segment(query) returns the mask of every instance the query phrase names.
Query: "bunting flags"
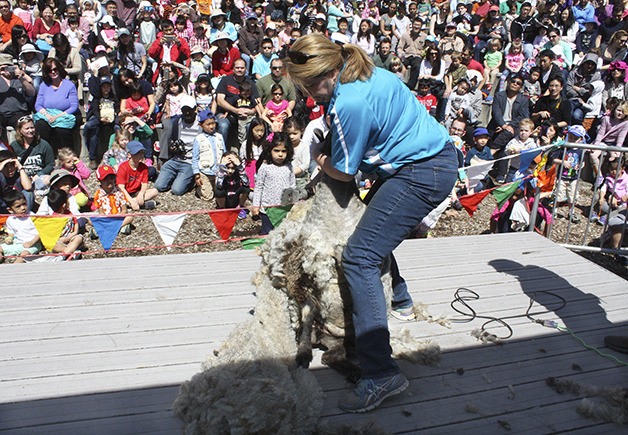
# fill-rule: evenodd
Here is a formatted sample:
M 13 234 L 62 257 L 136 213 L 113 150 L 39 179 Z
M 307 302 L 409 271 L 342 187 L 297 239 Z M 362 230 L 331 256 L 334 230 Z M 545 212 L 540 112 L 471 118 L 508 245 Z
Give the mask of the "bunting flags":
M 281 206 L 269 208 L 265 209 L 267 215 L 273 226 L 273 227 L 277 227 L 285 217 L 292 207 L 292 205 L 287 205 L 285 206 Z
M 52 251 L 54 247 L 61 235 L 64 228 L 68 222 L 68 217 L 51 218 L 45 217 L 31 217 L 32 220 L 40 236 L 41 241 L 47 251 Z
M 222 240 L 227 240 L 229 237 L 237 219 L 239 213 L 238 209 L 230 209 L 226 210 L 222 210 L 219 212 L 210 212 L 209 215 L 217 230 Z
M 538 186 L 542 192 L 551 192 L 554 188 L 557 172 L 557 166 L 553 165 L 549 170 L 545 171 L 540 171 L 537 175 L 537 180 Z
M 261 237 L 259 238 L 253 238 L 242 240 L 241 243 L 242 247 L 247 250 L 251 250 L 265 243 L 266 239 Z
M 186 214 L 170 214 L 166 215 L 156 215 L 150 216 L 165 245 L 170 245 L 172 244 L 181 227 L 186 216 Z M 168 250 L 172 249 L 168 246 Z
M 482 191 L 475 194 L 467 195 L 458 198 L 460 203 L 470 216 L 473 216 L 478 207 L 477 207 L 492 190 L 488 189 Z
M 518 182 L 511 182 L 493 190 L 492 189 L 492 193 L 496 200 L 499 208 L 512 196 L 519 186 L 521 182 L 517 181 Z
M 111 248 L 118 234 L 124 220 L 124 216 L 99 216 L 90 218 L 91 222 L 95 229 L 98 235 L 103 248 L 107 251 Z

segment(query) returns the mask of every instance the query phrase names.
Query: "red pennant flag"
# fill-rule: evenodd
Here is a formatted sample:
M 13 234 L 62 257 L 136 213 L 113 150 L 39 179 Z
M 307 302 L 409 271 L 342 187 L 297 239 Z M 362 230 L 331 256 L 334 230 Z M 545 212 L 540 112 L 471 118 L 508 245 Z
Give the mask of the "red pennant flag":
M 477 209 L 477 207 L 491 191 L 491 189 L 487 189 L 475 194 L 467 195 L 460 197 L 459 201 L 468 213 L 471 217 Z
M 549 170 L 545 171 L 539 172 L 537 176 L 538 185 L 542 193 L 543 192 L 551 192 L 553 189 L 555 184 L 556 178 L 557 165 L 553 165 Z
M 6 222 L 8 218 L 8 216 L 0 216 L 0 228 L 2 228 Z
M 219 210 L 210 212 L 209 215 L 213 222 L 222 240 L 227 240 L 229 237 L 233 228 L 238 217 L 239 209 L 227 209 L 225 210 Z

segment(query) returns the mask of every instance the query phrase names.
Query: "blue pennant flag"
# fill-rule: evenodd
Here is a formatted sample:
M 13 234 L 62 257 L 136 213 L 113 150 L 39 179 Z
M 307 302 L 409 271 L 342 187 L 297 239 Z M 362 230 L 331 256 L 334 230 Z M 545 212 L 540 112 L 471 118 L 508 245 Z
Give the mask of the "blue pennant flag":
M 113 244 L 116 238 L 124 220 L 124 216 L 101 216 L 97 217 L 91 217 L 90 220 L 98 235 L 103 248 L 108 251 Z

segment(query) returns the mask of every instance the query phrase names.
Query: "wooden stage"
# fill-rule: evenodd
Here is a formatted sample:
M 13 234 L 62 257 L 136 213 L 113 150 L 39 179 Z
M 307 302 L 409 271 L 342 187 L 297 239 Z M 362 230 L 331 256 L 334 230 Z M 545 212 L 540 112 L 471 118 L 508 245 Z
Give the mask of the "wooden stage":
M 250 280 L 260 261 L 252 251 L 89 260 L 72 262 L 0 266 L 0 433 L 75 434 L 180 433 L 182 425 L 170 410 L 180 384 L 199 371 L 201 361 L 226 338 L 235 325 L 247 319 L 256 302 Z M 325 391 L 324 419 L 335 422 L 354 423 L 372 421 L 391 433 L 581 433 L 626 433 L 626 426 L 597 423 L 579 416 L 575 408 L 582 398 L 567 394 L 559 395 L 547 386 L 544 379 L 551 376 L 588 385 L 628 387 L 628 369 L 587 350 L 570 335 L 532 322 L 524 316 L 531 296 L 538 291 L 550 291 L 566 300 L 566 306 L 557 312 L 538 316 L 567 326 L 588 343 L 625 361 L 628 357 L 604 348 L 603 337 L 609 334 L 628 334 L 628 282 L 535 234 L 517 233 L 406 241 L 397 251 L 398 262 L 416 302 L 427 303 L 432 315 L 458 316 L 450 306 L 457 288 L 465 287 L 479 294 L 481 299 L 469 302 L 478 315 L 499 317 L 520 316 L 506 320 L 514 334 L 501 345 L 483 344 L 469 334 L 485 322 L 479 318 L 467 323 L 453 323 L 451 329 L 421 321 L 406 324 L 418 338 L 431 338 L 442 347 L 442 360 L 438 368 L 399 362 L 410 381 L 410 388 L 369 414 L 342 414 L 335 402 L 351 387 L 336 373 L 315 363 L 312 370 Z M 559 306 L 555 296 L 537 293 L 533 296 L 551 310 Z M 491 332 L 502 336 L 506 329 L 488 326 Z M 534 303 L 533 312 L 547 309 Z M 401 327 L 401 322 L 391 321 L 392 327 Z

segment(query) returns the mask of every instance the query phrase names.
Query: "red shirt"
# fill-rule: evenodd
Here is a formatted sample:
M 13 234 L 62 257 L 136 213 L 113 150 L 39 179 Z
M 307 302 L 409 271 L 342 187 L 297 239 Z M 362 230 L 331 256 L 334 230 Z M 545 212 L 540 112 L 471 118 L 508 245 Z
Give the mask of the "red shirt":
M 484 73 L 484 69 L 483 65 L 479 62 L 472 58 L 471 58 L 466 66 L 468 70 L 469 69 L 475 70 L 479 72 L 483 75 Z
M 23 20 L 16 15 L 12 13 L 10 18 L 8 22 L 4 18 L 0 17 L 0 35 L 2 38 L 2 43 L 10 42 L 12 37 L 11 32 L 12 28 L 16 25 L 24 26 Z
M 417 95 L 416 97 L 420 103 L 424 105 L 426 108 L 429 113 L 432 108 L 437 106 L 438 102 L 437 98 L 434 95 L 430 94 L 425 95 L 427 96 L 423 96 Z
M 40 34 L 49 34 L 53 35 L 61 32 L 61 27 L 59 22 L 55 20 L 49 30 L 45 27 L 41 18 L 37 18 L 34 22 L 32 32 L 33 38 Z
M 131 168 L 128 160 L 119 165 L 116 180 L 116 185 L 124 185 L 127 192 L 132 195 L 137 192 L 139 192 L 143 183 L 148 183 L 148 168 L 144 163 L 140 163 L 137 169 Z
M 236 47 L 232 46 L 225 54 L 221 53 L 220 50 L 216 50 L 212 55 L 212 64 L 213 76 L 216 77 L 224 75 L 229 75 L 233 73 L 233 68 L 235 61 L 241 57 L 240 52 Z

